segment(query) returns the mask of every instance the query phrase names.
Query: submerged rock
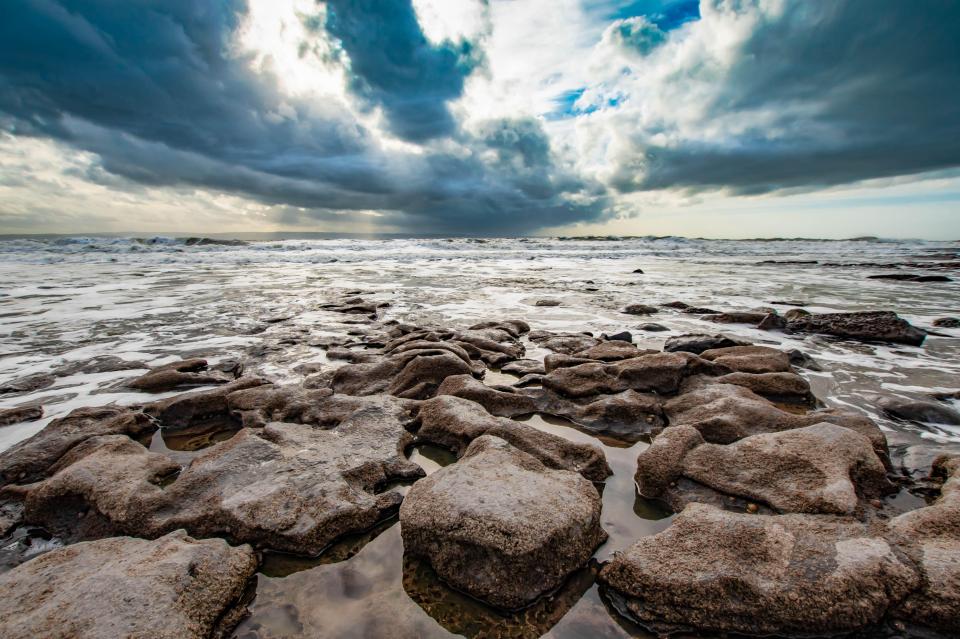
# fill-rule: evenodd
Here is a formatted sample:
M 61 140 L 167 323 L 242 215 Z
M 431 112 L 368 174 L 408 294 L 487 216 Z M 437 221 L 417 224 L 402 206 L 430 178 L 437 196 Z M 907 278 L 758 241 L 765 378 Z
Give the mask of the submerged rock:
M 654 440 L 653 445 L 639 454 L 636 480 L 641 492 L 647 498 L 662 498 L 675 510 L 681 510 L 688 501 L 699 501 L 696 491 L 690 496 L 676 483 L 682 476 L 716 491 L 717 503 L 723 503 L 722 496 L 734 496 L 767 505 L 779 512 L 853 514 L 864 500 L 874 499 L 896 491 L 886 478 L 886 469 L 867 438 L 852 430 L 828 423 L 822 423 L 803 428 L 750 436 L 728 445 L 705 444 L 697 430 L 688 426 L 675 426 L 668 428 Z
M 37 373 L 31 375 L 0 383 L 0 394 L 15 394 L 32 392 L 52 386 L 56 381 L 55 377 L 48 373 Z
M 724 335 L 692 334 L 685 334 L 668 338 L 664 345 L 664 351 L 669 352 L 686 352 L 698 354 L 708 350 L 740 346 L 747 346 L 751 343 L 744 341 L 728 337 Z
M 685 629 L 755 635 L 830 635 L 865 629 L 877 624 L 891 607 L 921 583 L 913 567 L 904 563 L 882 536 L 857 521 L 833 516 L 787 515 L 768 516 L 731 513 L 705 504 L 690 504 L 663 533 L 641 539 L 626 552 L 615 557 L 600 573 L 600 580 L 623 600 L 625 612 L 656 632 L 672 632 Z
M 238 602 L 256 568 L 256 558 L 249 546 L 231 547 L 223 539 L 195 540 L 179 530 L 154 541 L 122 537 L 78 544 L 46 553 L 0 576 L 0 635 L 8 639 L 63 638 L 114 639 L 118 637 L 148 637 L 152 639 L 203 639 L 228 632 L 244 613 Z
M 630 304 L 623 309 L 623 313 L 631 315 L 651 315 L 660 311 L 657 307 L 643 304 Z
M 9 409 L 0 409 L 0 427 L 28 421 L 34 421 L 43 417 L 43 410 L 42 406 L 23 406 Z
M 543 299 L 535 301 L 535 306 L 540 307 L 554 307 L 561 306 L 561 302 L 559 300 L 547 299 Z
M 861 312 L 816 314 L 799 317 L 789 320 L 787 328 L 792 331 L 824 334 L 863 341 L 891 342 L 917 346 L 922 344 L 927 334 L 923 330 L 913 326 L 893 312 L 879 311 L 875 312 Z
M 647 323 L 639 326 L 640 330 L 651 332 L 657 332 L 667 331 L 671 330 L 667 327 L 657 323 Z
M 722 312 L 710 316 L 706 319 L 715 323 L 728 323 L 757 324 L 764 320 L 770 314 L 766 312 Z
M 593 484 L 576 473 L 550 469 L 533 457 L 492 435 L 476 438 L 456 464 L 444 468 L 413 485 L 399 511 L 405 552 L 426 558 L 439 576 L 453 587 L 502 609 L 518 609 L 561 585 L 568 575 L 588 561 L 595 548 L 607 538 L 600 526 L 601 500 Z
M 206 360 L 197 358 L 179 361 L 154 368 L 144 375 L 126 381 L 122 384 L 128 388 L 145 392 L 156 393 L 201 386 L 226 384 L 233 380 L 235 376 L 216 370 L 210 370 Z
M 933 401 L 908 399 L 897 397 L 882 397 L 877 399 L 877 405 L 887 414 L 898 419 L 938 424 L 953 425 L 960 425 L 960 412 L 944 404 Z
M 934 327 L 945 328 L 960 328 L 960 318 L 952 317 L 944 317 L 933 320 L 932 324 Z

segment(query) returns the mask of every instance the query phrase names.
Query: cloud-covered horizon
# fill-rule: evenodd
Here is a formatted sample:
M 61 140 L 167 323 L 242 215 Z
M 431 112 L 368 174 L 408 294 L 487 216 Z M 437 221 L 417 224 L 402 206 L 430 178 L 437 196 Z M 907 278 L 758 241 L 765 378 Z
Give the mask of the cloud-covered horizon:
M 356 227 L 434 233 L 513 234 L 635 216 L 654 202 L 806 192 L 880 179 L 901 180 L 955 172 L 960 160 L 960 4 L 942 0 L 917 5 L 891 0 L 815 3 L 780 0 L 522 0 L 219 0 L 211 3 L 188 0 L 17 0 L 0 7 L 0 231 L 54 225 L 64 187 L 77 190 L 76 211 L 62 211 L 64 228 L 72 231 L 112 206 L 117 193 L 166 210 L 190 197 L 229 201 L 250 222 L 296 227 Z M 150 209 L 139 219 L 119 220 L 131 229 L 150 220 Z M 211 231 L 221 224 L 222 211 L 210 216 Z

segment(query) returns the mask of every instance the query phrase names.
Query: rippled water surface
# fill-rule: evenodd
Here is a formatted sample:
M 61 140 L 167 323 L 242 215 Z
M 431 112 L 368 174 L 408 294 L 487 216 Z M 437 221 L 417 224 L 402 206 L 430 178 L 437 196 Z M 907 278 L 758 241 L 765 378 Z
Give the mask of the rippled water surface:
M 299 381 L 304 373 L 336 366 L 318 345 L 322 338 L 355 329 L 356 320 L 318 308 L 357 290 L 370 299 L 391 303 L 383 318 L 460 327 L 489 319 L 526 319 L 534 329 L 604 332 L 630 330 L 641 347 L 661 348 L 664 338 L 686 332 L 722 332 L 754 341 L 803 350 L 821 364 L 822 372 L 802 371 L 826 404 L 865 411 L 884 428 L 893 447 L 922 442 L 946 448 L 960 448 L 960 430 L 954 427 L 896 422 L 878 413 L 871 396 L 877 393 L 913 397 L 960 388 L 960 329 L 941 329 L 921 347 L 878 345 L 761 331 L 745 325 L 718 325 L 670 309 L 646 318 L 619 313 L 627 303 L 655 304 L 676 300 L 728 312 L 797 301 L 810 311 L 894 310 L 919 327 L 929 328 L 935 318 L 960 315 L 960 268 L 921 268 L 956 261 L 960 244 L 921 242 L 712 241 L 679 239 L 573 240 L 543 239 L 463 240 L 270 240 L 239 246 L 191 246 L 173 239 L 0 239 L 0 385 L 107 354 L 151 366 L 189 356 L 245 359 L 249 370 L 282 381 Z M 404 558 L 398 523 L 390 521 L 366 535 L 345 540 L 317 559 L 269 556 L 258 579 L 251 615 L 235 633 L 240 637 L 623 637 L 641 633 L 611 614 L 593 582 L 595 567 L 584 568 L 553 596 L 518 615 L 505 617 L 443 586 L 426 566 Z M 595 554 L 601 562 L 640 536 L 661 531 L 671 519 L 655 505 L 636 498 L 632 476 L 643 441 L 632 445 L 600 440 L 560 421 L 533 416 L 527 423 L 568 438 L 602 444 L 614 474 L 603 487 L 603 525 L 611 537 Z M 0 395 L 0 408 L 42 403 L 47 414 L 42 420 L 0 428 L 0 450 L 39 431 L 48 421 L 80 406 L 138 402 L 159 397 L 119 389 L 117 382 L 142 373 L 143 369 L 55 376 L 52 385 L 30 392 Z M 153 448 L 187 462 L 195 451 L 232 435 L 225 431 L 151 442 Z M 925 283 L 867 279 L 871 275 L 894 272 L 943 273 L 957 281 Z M 409 451 L 429 473 L 450 461 L 440 450 Z M 668 332 L 646 333 L 636 328 L 650 320 L 667 326 Z M 560 300 L 560 307 L 536 307 L 536 300 Z M 527 356 L 542 357 L 545 353 L 532 348 Z M 801 264 L 763 263 L 769 261 L 816 262 Z

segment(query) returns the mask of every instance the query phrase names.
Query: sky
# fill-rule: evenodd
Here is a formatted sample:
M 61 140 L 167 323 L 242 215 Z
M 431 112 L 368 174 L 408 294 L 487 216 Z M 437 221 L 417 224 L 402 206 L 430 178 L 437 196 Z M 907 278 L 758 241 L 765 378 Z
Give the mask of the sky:
M 0 233 L 215 233 L 287 231 L 461 235 L 678 235 L 721 238 L 878 236 L 960 240 L 960 1 L 938 0 L 203 0 L 7 0 L 0 2 Z

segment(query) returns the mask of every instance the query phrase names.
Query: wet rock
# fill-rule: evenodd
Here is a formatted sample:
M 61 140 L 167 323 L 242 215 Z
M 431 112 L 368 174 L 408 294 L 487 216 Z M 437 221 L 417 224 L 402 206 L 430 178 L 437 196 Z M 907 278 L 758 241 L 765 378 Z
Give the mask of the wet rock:
M 606 362 L 624 360 L 644 354 L 650 354 L 658 351 L 645 350 L 641 350 L 631 343 L 627 341 L 605 341 L 582 351 L 575 353 L 573 357 L 587 360 L 602 361 Z
M 904 281 L 921 282 L 949 282 L 953 279 L 943 275 L 923 275 L 908 273 L 894 273 L 892 274 L 884 274 L 868 276 L 868 279 Z
M 188 246 L 247 246 L 249 243 L 245 241 L 237 239 L 217 239 L 205 237 L 189 237 L 183 243 Z
M 491 321 L 483 322 L 470 326 L 467 330 L 480 330 L 492 328 L 501 330 L 509 334 L 514 338 L 518 338 L 522 335 L 530 332 L 530 325 L 521 320 L 507 320 L 505 321 Z
M 590 358 L 555 353 L 546 356 L 544 359 L 545 372 L 548 373 L 559 368 L 569 367 L 598 361 Z
M 685 303 L 681 301 L 671 301 L 673 302 L 664 303 L 659 306 L 666 308 L 671 308 L 681 310 L 685 309 L 690 308 L 690 305 Z
M 37 373 L 31 375 L 0 383 L 0 394 L 9 394 L 34 392 L 52 386 L 56 380 L 53 375 L 46 373 Z
M 793 306 L 802 307 L 808 305 L 808 302 L 800 300 L 779 300 L 767 302 L 770 304 L 775 305 Z
M 348 348 L 342 347 L 333 347 L 326 351 L 327 359 L 334 360 L 346 361 L 350 363 L 368 363 L 378 361 L 382 356 L 376 353 Z
M 36 435 L 15 445 L 0 455 L 0 487 L 11 483 L 26 484 L 43 479 L 51 467 L 72 448 L 89 438 L 104 435 L 120 434 L 133 438 L 141 438 L 153 432 L 157 428 L 146 415 L 131 409 L 112 406 L 76 409 L 66 416 L 52 421 Z
M 514 388 L 502 386 L 489 386 L 468 375 L 458 375 L 449 377 L 441 384 L 437 391 L 437 396 L 449 395 L 476 402 L 493 415 L 504 417 L 512 417 L 529 414 L 536 412 L 537 408 L 535 401 L 530 397 L 523 394 Z
M 538 360 L 526 359 L 521 359 L 505 364 L 501 369 L 502 372 L 520 375 L 537 374 L 545 374 L 544 363 Z
M 589 363 L 576 366 L 554 369 L 543 378 L 543 387 L 568 397 L 584 397 L 599 394 L 617 393 L 630 389 L 637 391 L 654 391 L 658 393 L 675 393 L 682 382 L 688 375 L 714 371 L 714 364 L 689 353 L 679 353 L 648 354 L 612 363 Z
M 450 340 L 469 350 L 474 348 L 478 353 L 474 356 L 490 366 L 498 367 L 506 363 L 523 357 L 526 348 L 513 337 L 511 332 L 500 328 L 485 328 L 487 329 L 461 331 L 455 332 Z
M 642 269 L 638 268 L 634 270 L 631 272 L 634 274 L 644 274 L 644 272 Z
M 952 317 L 944 317 L 933 320 L 932 324 L 934 327 L 945 328 L 960 328 L 960 318 Z
M 823 334 L 863 341 L 873 341 L 899 343 L 917 346 L 922 344 L 926 336 L 925 332 L 899 317 L 896 313 L 884 311 L 870 312 L 834 313 L 810 315 L 793 319 L 788 322 L 788 329 L 792 331 Z
M 0 634 L 10 639 L 63 638 L 77 637 L 111 639 L 118 637 L 147 637 L 159 639 L 206 638 L 226 632 L 239 620 L 242 609 L 234 610 L 256 568 L 256 557 L 248 546 L 232 547 L 220 539 L 195 540 L 178 531 L 154 541 L 122 537 L 78 544 L 46 553 L 0 576 Z
M 639 326 L 639 330 L 654 332 L 669 331 L 669 328 L 657 323 L 646 323 Z
M 531 331 L 528 337 L 536 345 L 554 352 L 569 355 L 582 351 L 597 345 L 602 342 L 591 336 L 580 333 L 553 333 L 546 331 Z
M 890 521 L 891 537 L 898 542 L 902 550 L 916 562 L 922 574 L 922 587 L 909 595 L 894 612 L 896 616 L 952 634 L 960 633 L 960 456 L 943 456 L 934 461 L 932 474 L 945 479 L 939 499 L 930 506 L 905 513 Z
M 0 409 L 0 427 L 18 423 L 39 420 L 43 415 L 43 410 L 42 406 L 24 406 L 7 409 Z
M 769 313 L 757 312 L 725 312 L 712 315 L 706 319 L 716 323 L 728 323 L 757 324 L 764 320 Z
M 806 404 L 813 404 L 815 400 L 808 382 L 800 376 L 791 372 L 750 373 L 737 372 L 717 377 L 715 381 L 719 383 L 733 384 L 745 387 L 762 397 L 774 402 Z
M 732 338 L 719 334 L 715 335 L 701 334 L 685 334 L 668 338 L 664 345 L 664 351 L 671 352 L 685 352 L 699 354 L 707 350 L 750 345 L 750 343 L 742 340 Z
M 811 357 L 798 349 L 792 349 L 787 352 L 791 365 L 795 367 L 816 371 L 823 371 L 822 367 Z
M 906 399 L 906 398 L 888 396 L 877 398 L 876 403 L 885 413 L 895 418 L 904 420 L 938 424 L 955 425 L 960 425 L 960 412 L 944 404 L 933 401 Z
M 601 500 L 593 484 L 574 472 L 550 469 L 531 456 L 496 437 L 484 436 L 474 440 L 458 463 L 444 468 L 413 485 L 399 512 L 405 552 L 426 558 L 442 580 L 470 595 L 504 609 L 519 609 L 562 584 L 570 573 L 587 563 L 595 548 L 607 538 L 600 526 Z
M 681 312 L 687 314 L 710 315 L 714 315 L 719 314 L 719 311 L 706 307 L 697 307 L 689 306 L 682 309 Z
M 575 443 L 513 420 L 493 416 L 477 403 L 452 396 L 438 396 L 423 403 L 419 412 L 420 427 L 417 432 L 417 440 L 445 447 L 462 456 L 472 441 L 483 435 L 495 436 L 536 458 L 547 467 L 578 472 L 591 481 L 602 481 L 611 474 L 602 450 L 596 446 Z
M 622 331 L 609 335 L 601 335 L 601 339 L 604 339 L 610 341 L 620 341 L 629 343 L 633 343 L 633 338 L 632 334 L 628 331 Z
M 54 369 L 53 374 L 58 377 L 68 376 L 78 374 L 93 374 L 128 370 L 149 369 L 148 365 L 143 362 L 125 360 L 117 356 L 107 355 L 93 358 L 89 360 L 66 363 Z
M 787 328 L 787 320 L 783 317 L 776 313 L 767 313 L 757 325 L 757 328 L 761 330 L 774 330 Z
M 672 426 L 657 437 L 651 446 L 639 454 L 636 480 L 644 497 L 663 499 L 677 511 L 688 501 L 698 501 L 669 486 L 683 476 L 723 495 L 732 495 L 768 505 L 780 512 L 794 512 L 851 515 L 866 500 L 877 498 L 896 491 L 886 478 L 886 469 L 867 438 L 852 430 L 828 423 L 820 423 L 808 427 L 747 437 L 729 445 L 705 444 L 696 429 L 688 426 Z
M 733 632 L 751 635 L 831 635 L 862 629 L 877 624 L 891 607 L 920 583 L 915 570 L 898 558 L 886 540 L 855 520 L 830 516 L 789 515 L 769 516 L 731 513 L 703 504 L 689 504 L 665 532 L 644 538 L 606 565 L 599 578 L 623 600 L 623 610 L 656 633 L 689 629 L 713 632 Z
M 368 301 L 358 297 L 347 299 L 340 303 L 323 304 L 319 307 L 323 309 L 346 314 L 376 315 L 379 309 L 391 306 L 386 302 L 380 302 Z
M 196 391 L 149 403 L 143 406 L 143 412 L 157 421 L 164 430 L 178 430 L 204 423 L 210 420 L 222 419 L 229 416 L 228 396 L 237 391 L 267 385 L 269 381 L 256 377 L 243 377 L 234 382 L 220 386 L 208 391 Z
M 122 386 L 144 392 L 156 393 L 201 386 L 225 384 L 233 380 L 235 376 L 215 370 L 209 370 L 206 360 L 197 358 L 179 361 L 154 368 L 144 375 L 125 381 Z
M 721 444 L 731 443 L 750 435 L 774 432 L 809 426 L 822 422 L 828 422 L 852 429 L 868 438 L 881 460 L 887 460 L 886 438 L 874 422 L 862 415 L 837 409 L 828 409 L 813 411 L 800 415 L 781 410 L 745 387 L 729 384 L 720 384 L 707 380 L 690 379 L 698 384 L 690 389 L 686 384 L 683 393 L 665 402 L 663 408 L 671 427 L 679 425 L 690 425 L 697 429 L 706 441 Z
M 802 308 L 792 308 L 785 312 L 783 316 L 785 320 L 787 320 L 789 327 L 789 322 L 799 320 L 813 315 L 808 311 Z
M 625 307 L 622 312 L 631 315 L 651 315 L 660 312 L 658 308 L 653 306 L 641 304 L 632 304 Z
M 724 348 L 710 349 L 702 352 L 700 356 L 705 359 L 738 372 L 749 373 L 767 373 L 786 372 L 791 370 L 789 355 L 777 349 L 761 346 L 735 346 Z
M 561 306 L 561 302 L 559 300 L 547 299 L 543 299 L 535 301 L 535 306 L 540 307 L 554 307 Z
M 438 388 L 447 377 L 473 373 L 472 366 L 448 350 L 431 348 L 411 350 L 384 358 L 377 362 L 347 365 L 335 370 L 332 379 L 332 388 L 337 393 L 353 395 L 370 395 L 378 393 L 386 393 L 400 397 L 415 399 L 423 399 L 434 396 Z
M 293 385 L 280 386 L 268 385 L 235 392 L 226 397 L 230 416 L 245 427 L 261 428 L 272 422 L 307 424 L 324 428 L 334 428 L 342 421 L 358 411 L 370 410 L 386 412 L 406 426 L 411 424 L 419 402 L 401 399 L 388 395 L 356 396 L 333 394 L 329 388 L 317 389 L 308 389 Z
M 610 395 L 600 395 L 587 401 L 573 401 L 560 397 L 549 391 L 542 391 L 536 399 L 539 412 L 568 420 L 590 432 L 614 437 L 626 442 L 635 442 L 665 427 L 666 421 L 659 398 L 651 393 L 640 393 L 630 390 Z

